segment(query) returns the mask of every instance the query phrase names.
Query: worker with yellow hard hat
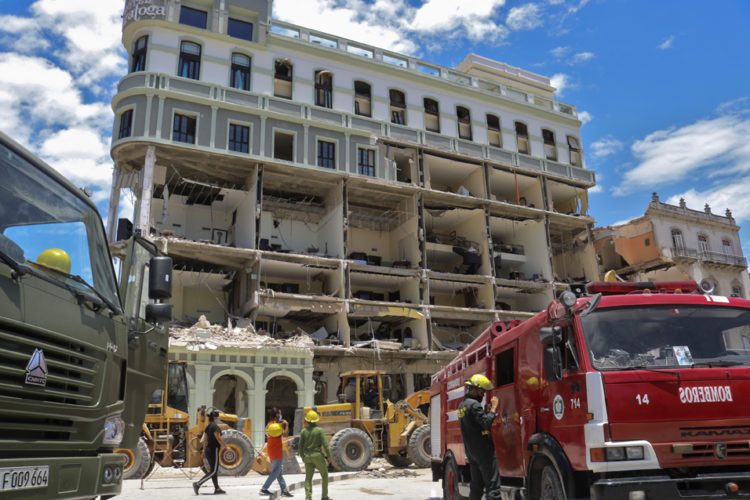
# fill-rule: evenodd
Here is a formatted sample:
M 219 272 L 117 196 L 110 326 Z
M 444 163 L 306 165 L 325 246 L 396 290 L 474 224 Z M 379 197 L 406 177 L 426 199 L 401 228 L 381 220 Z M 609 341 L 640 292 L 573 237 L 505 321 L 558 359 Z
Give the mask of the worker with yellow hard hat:
M 499 470 L 493 442 L 490 435 L 490 429 L 494 420 L 497 416 L 498 397 L 494 396 L 490 400 L 489 411 L 485 411 L 482 402 L 486 392 L 494 388 L 492 383 L 484 374 L 474 374 L 465 382 L 466 394 L 464 399 L 457 410 L 457 414 L 466 454 L 469 460 L 471 480 L 470 485 L 470 500 L 480 500 L 485 493 L 488 500 L 501 497 Z
M 266 449 L 267 455 L 272 465 L 272 470 L 260 491 L 260 495 L 272 495 L 269 489 L 274 480 L 277 480 L 281 490 L 281 496 L 288 497 L 294 496 L 288 491 L 286 483 L 283 476 L 283 447 L 282 436 L 284 431 L 282 425 L 273 419 L 266 427 L 267 440 Z
M 331 500 L 328 496 L 328 470 L 327 463 L 330 463 L 331 452 L 323 430 L 317 424 L 320 418 L 317 412 L 313 408 L 306 413 L 304 420 L 308 424 L 301 432 L 299 443 L 299 453 L 305 465 L 305 490 L 306 500 L 312 500 L 312 480 L 316 468 L 321 474 L 322 500 Z

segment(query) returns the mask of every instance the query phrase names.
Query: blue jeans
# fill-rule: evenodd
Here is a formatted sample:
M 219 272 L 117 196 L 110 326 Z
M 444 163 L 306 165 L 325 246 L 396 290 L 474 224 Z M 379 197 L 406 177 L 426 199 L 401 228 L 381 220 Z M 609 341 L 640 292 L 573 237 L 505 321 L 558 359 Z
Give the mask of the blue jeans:
M 282 474 L 283 474 L 282 469 L 283 459 L 276 459 L 272 461 L 272 470 L 265 482 L 262 489 L 267 490 L 271 485 L 275 479 L 278 479 L 278 482 L 281 489 L 283 491 L 287 490 L 287 486 Z

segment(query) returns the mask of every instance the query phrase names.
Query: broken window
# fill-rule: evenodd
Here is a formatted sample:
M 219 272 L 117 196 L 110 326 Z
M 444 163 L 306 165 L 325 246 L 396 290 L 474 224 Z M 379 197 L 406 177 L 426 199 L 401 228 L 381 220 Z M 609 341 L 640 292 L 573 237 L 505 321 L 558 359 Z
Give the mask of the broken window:
M 364 148 L 358 148 L 358 172 L 360 175 L 375 176 L 375 153 L 373 150 Z
M 545 156 L 547 160 L 557 161 L 557 152 L 554 134 L 551 130 L 547 129 L 542 129 L 543 143 L 544 141 Z
M 671 234 L 673 246 L 674 249 L 684 249 L 684 243 L 683 236 L 681 231 L 677 229 L 672 229 Z
M 570 135 L 568 137 L 568 149 L 570 152 L 570 164 L 576 167 L 581 167 L 581 147 L 578 142 L 578 138 Z
M 317 150 L 318 151 L 317 158 L 317 165 L 321 167 L 327 168 L 334 169 L 336 168 L 335 161 L 335 143 L 327 141 L 319 140 Z
M 406 125 L 405 116 L 406 107 L 405 102 L 405 93 L 395 89 L 389 89 L 390 103 L 391 123 L 402 125 Z
M 486 115 L 487 122 L 488 138 L 488 142 L 491 146 L 502 147 L 502 141 L 500 124 L 500 120 L 498 116 L 491 114 Z
M 439 114 L 439 108 L 438 103 L 436 100 L 429 98 L 424 98 L 425 118 L 425 126 L 426 130 L 434 132 L 440 132 Z
M 529 143 L 528 130 L 526 124 L 519 122 L 515 122 L 515 127 L 517 142 L 517 152 L 525 154 L 530 154 L 530 147 Z
M 332 72 L 325 70 L 320 70 L 315 72 L 315 105 L 330 108 L 332 107 Z
M 274 87 L 274 96 L 288 99 L 292 98 L 293 67 L 289 59 L 275 60 Z
M 201 46 L 192 42 L 182 41 L 179 60 L 178 75 L 185 78 L 195 79 L 199 79 L 200 75 Z
M 280 131 L 274 131 L 274 158 L 289 161 L 294 161 L 293 153 L 294 149 L 294 134 Z
M 230 124 L 228 146 L 229 150 L 238 152 L 247 153 L 249 152 L 249 127 L 235 124 Z
M 178 114 L 174 114 L 173 133 L 173 141 L 195 144 L 196 124 L 196 118 L 189 116 Z
M 237 53 L 233 53 L 231 59 L 231 77 L 230 86 L 233 88 L 249 91 L 250 89 L 250 68 L 251 58 L 245 55 Z
M 470 140 L 472 140 L 472 135 L 471 122 L 470 111 L 466 108 L 461 106 L 457 106 L 456 110 L 458 122 L 458 132 L 459 138 Z
M 236 19 L 230 18 L 229 17 L 227 27 L 227 33 L 229 36 L 246 40 L 251 41 L 253 40 L 253 24 L 248 22 Z
M 370 117 L 371 115 L 371 87 L 368 83 L 361 81 L 354 81 L 355 101 L 355 114 Z
M 120 139 L 131 136 L 132 130 L 132 126 L 133 110 L 131 109 L 122 113 L 120 117 L 120 122 L 119 127 L 118 138 Z
M 182 24 L 203 29 L 207 29 L 207 12 L 200 10 L 184 6 L 181 6 L 179 19 L 179 23 Z
M 135 43 L 134 48 L 132 55 L 131 72 L 144 71 L 146 67 L 147 44 L 148 40 L 148 36 L 144 35 L 138 39 Z

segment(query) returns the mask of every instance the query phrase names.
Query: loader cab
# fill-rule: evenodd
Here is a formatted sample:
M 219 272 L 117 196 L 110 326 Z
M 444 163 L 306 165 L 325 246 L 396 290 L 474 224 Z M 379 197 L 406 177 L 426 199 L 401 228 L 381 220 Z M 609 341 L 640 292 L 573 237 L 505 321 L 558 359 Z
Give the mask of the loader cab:
M 163 388 L 158 389 L 153 393 L 148 408 L 146 423 L 156 423 L 164 418 L 173 419 L 188 419 L 188 394 L 186 370 L 186 363 L 183 361 L 169 361 L 168 368 L 168 375 Z
M 339 397 L 339 402 L 352 404 L 352 419 L 359 420 L 381 419 L 384 413 L 384 401 L 383 394 L 389 392 L 391 388 L 391 379 L 384 371 L 372 370 L 357 370 L 340 374 L 341 386 Z M 374 395 L 371 389 L 376 390 Z

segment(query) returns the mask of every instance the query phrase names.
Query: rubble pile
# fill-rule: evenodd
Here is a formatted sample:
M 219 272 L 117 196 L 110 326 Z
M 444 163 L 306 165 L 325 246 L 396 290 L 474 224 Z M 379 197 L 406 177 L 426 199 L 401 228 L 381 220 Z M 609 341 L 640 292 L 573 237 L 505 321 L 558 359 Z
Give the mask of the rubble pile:
M 370 469 L 363 471 L 358 474 L 358 477 L 381 478 L 389 479 L 394 478 L 416 477 L 418 475 L 416 471 L 406 468 L 391 468 L 381 467 L 377 469 Z
M 265 332 L 256 332 L 255 328 L 249 324 L 243 327 L 233 327 L 230 322 L 227 326 L 210 323 L 202 314 L 198 321 L 190 327 L 182 328 L 174 326 L 170 327 L 170 345 L 185 345 L 189 351 L 198 351 L 204 349 L 215 349 L 219 347 L 264 348 L 280 347 L 312 350 L 314 346 L 313 340 L 303 332 L 285 339 L 273 338 Z

